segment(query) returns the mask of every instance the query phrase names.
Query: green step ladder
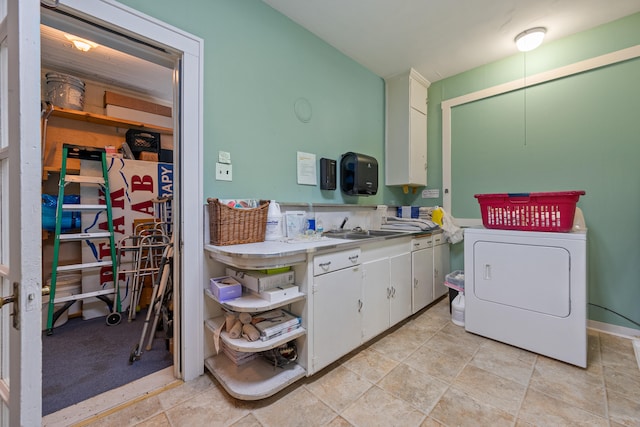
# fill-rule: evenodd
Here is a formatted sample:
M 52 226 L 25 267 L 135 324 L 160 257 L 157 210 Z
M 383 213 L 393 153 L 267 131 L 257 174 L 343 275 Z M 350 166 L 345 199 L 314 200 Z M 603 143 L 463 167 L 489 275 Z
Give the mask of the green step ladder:
M 116 247 L 114 232 L 112 212 L 112 204 L 110 194 L 106 151 L 102 148 L 84 147 L 68 144 L 63 144 L 62 156 L 56 217 L 54 249 L 46 332 L 48 336 L 53 334 L 53 326 L 59 317 L 77 300 L 95 297 L 106 303 L 110 312 L 106 319 L 107 325 L 117 325 L 121 319 L 121 300 L 117 278 Z M 56 285 L 58 273 L 62 272 L 101 268 L 111 266 L 113 281 L 113 289 L 107 289 L 56 298 Z M 109 239 L 111 260 L 87 263 L 64 265 L 59 265 L 60 241 L 104 240 Z M 62 233 L 62 217 L 63 211 L 106 211 L 108 231 L 87 233 Z M 65 187 L 69 183 L 94 184 L 102 187 L 105 195 L 105 205 L 64 204 Z M 102 176 L 67 175 L 67 158 L 86 160 L 100 161 L 102 166 Z M 63 307 L 56 311 L 54 306 L 58 303 L 64 303 Z M 112 300 L 106 295 L 114 294 Z

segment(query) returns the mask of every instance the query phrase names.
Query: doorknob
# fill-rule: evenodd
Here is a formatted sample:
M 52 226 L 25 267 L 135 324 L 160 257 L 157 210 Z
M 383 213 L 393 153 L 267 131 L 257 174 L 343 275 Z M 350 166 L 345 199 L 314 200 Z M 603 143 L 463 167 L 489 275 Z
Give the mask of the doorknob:
M 11 303 L 17 302 L 19 296 L 20 286 L 18 282 L 14 282 L 13 286 L 14 294 L 9 296 L 4 297 L 0 297 L 0 309 L 5 305 Z M 20 309 L 19 304 L 13 304 L 13 310 L 11 314 L 13 318 L 13 324 L 14 328 L 19 329 L 20 327 Z M 50 294 L 50 287 L 46 286 L 41 289 L 42 295 L 44 296 Z M 32 300 L 34 299 L 34 295 L 29 293 L 29 299 Z
M 14 295 L 9 295 L 11 296 L 4 297 L 0 297 L 0 308 L 4 307 L 5 304 L 8 304 L 14 302 L 16 298 L 15 297 Z
M 6 304 L 8 304 L 16 301 L 18 293 L 14 293 L 16 294 L 5 297 L 0 297 L 0 308 L 1 308 Z M 42 296 L 46 296 L 50 294 L 50 288 L 51 287 L 48 286 L 41 288 Z

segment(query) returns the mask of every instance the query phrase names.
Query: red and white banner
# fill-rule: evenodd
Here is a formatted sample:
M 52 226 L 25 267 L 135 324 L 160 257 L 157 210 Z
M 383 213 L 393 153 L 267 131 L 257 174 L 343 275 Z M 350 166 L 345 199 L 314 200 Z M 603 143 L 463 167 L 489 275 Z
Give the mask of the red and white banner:
M 134 221 L 159 218 L 161 214 L 154 212 L 153 200 L 162 197 L 171 197 L 173 193 L 173 164 L 123 159 L 109 156 L 108 163 L 110 192 L 115 240 L 116 244 L 127 244 L 127 236 L 134 235 Z M 105 289 L 113 289 L 112 266 L 107 266 L 97 269 L 87 269 L 82 272 L 82 294 Z M 110 259 L 110 243 L 106 240 L 82 241 L 82 262 L 87 263 Z M 88 233 L 108 230 L 106 211 L 82 212 L 82 231 Z M 96 298 L 83 299 L 83 320 L 109 315 L 108 305 Z M 80 204 L 105 204 L 105 195 L 99 186 L 82 184 L 80 192 Z M 119 274 L 119 285 L 123 312 L 128 308 L 132 288 L 132 274 Z M 81 165 L 81 175 L 94 176 L 102 176 L 101 162 L 82 160 Z M 125 252 L 121 259 L 120 271 L 132 269 L 132 253 Z M 168 218 L 164 218 L 170 221 L 170 209 L 167 213 Z

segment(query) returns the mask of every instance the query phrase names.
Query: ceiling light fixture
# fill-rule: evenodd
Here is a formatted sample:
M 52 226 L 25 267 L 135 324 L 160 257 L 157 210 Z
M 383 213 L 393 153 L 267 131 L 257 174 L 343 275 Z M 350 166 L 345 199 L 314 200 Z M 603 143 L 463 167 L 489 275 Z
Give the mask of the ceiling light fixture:
M 546 28 L 542 27 L 536 27 L 524 31 L 516 36 L 515 41 L 517 47 L 519 51 L 525 52 L 530 51 L 538 47 L 542 42 L 545 36 L 546 32 Z
M 97 48 L 98 44 L 88 40 L 69 34 L 65 34 L 65 38 L 73 43 L 75 48 L 81 51 L 86 52 L 93 48 Z

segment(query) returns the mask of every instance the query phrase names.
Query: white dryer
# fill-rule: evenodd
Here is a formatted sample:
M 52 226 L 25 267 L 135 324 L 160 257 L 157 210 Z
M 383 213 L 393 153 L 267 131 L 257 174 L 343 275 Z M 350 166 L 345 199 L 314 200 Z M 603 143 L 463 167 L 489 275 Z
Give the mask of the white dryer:
M 587 291 L 587 231 L 566 233 L 492 230 L 481 228 L 467 228 L 464 235 L 465 297 L 465 327 L 467 331 L 582 367 L 587 367 L 587 333 L 586 329 Z

